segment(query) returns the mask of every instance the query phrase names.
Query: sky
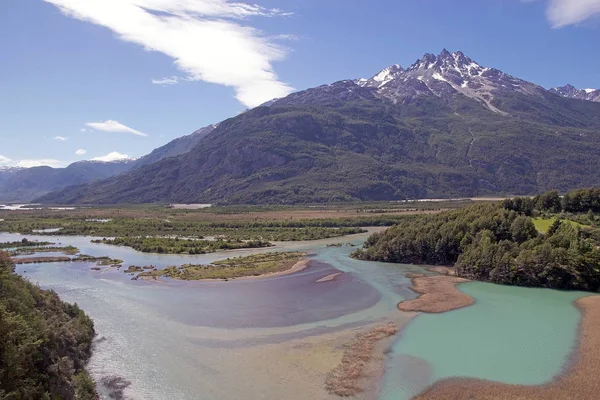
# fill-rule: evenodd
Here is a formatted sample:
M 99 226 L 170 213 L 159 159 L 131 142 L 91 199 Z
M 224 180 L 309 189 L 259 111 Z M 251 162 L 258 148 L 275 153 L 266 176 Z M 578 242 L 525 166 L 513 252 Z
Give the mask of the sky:
M 126 157 L 139 157 L 172 140 L 291 92 L 350 78 L 369 77 L 395 62 L 405 67 L 429 52 L 437 54 L 443 49 L 463 52 L 483 66 L 493 67 L 548 88 L 569 83 L 580 88 L 600 88 L 600 0 L 256 0 L 247 3 L 223 0 L 0 0 L 0 167 L 46 165 L 62 167 L 76 161 L 91 159 L 108 161 Z

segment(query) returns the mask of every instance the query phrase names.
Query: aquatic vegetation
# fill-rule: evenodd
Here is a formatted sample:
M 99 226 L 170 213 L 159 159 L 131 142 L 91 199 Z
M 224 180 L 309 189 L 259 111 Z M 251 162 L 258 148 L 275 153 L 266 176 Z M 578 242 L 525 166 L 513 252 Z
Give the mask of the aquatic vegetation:
M 164 277 L 181 280 L 222 279 L 231 279 L 250 276 L 257 276 L 267 274 L 283 272 L 289 270 L 301 260 L 305 255 L 305 253 L 295 252 L 274 252 L 240 257 L 217 261 L 210 265 L 199 265 L 187 264 L 180 266 L 171 266 L 162 270 L 156 270 L 143 272 L 137 277 Z
M 97 398 L 94 382 L 84 368 L 91 355 L 92 349 L 92 340 L 95 334 L 93 321 L 77 306 L 62 302 L 54 291 L 42 290 L 14 273 L 14 265 L 6 253 L 0 253 L 0 399 L 45 399 L 56 398 L 90 400 Z
M 26 238 L 25 238 L 20 241 L 8 242 L 6 242 L 0 243 L 0 249 L 22 248 L 27 247 L 37 247 L 54 245 L 54 243 L 50 242 L 46 242 L 30 241 Z
M 134 237 L 120 237 L 113 239 L 92 240 L 92 243 L 100 243 L 121 246 L 126 246 L 145 253 L 176 254 L 202 254 L 226 250 L 230 250 L 248 248 L 259 248 L 273 246 L 269 242 L 258 240 L 253 241 L 231 240 L 215 239 L 217 240 L 199 240 L 172 238 Z
M 600 290 L 600 230 L 594 226 L 587 227 L 571 221 L 564 222 L 559 216 L 553 216 L 553 221 L 545 233 L 538 232 L 531 216 L 537 213 L 556 211 L 561 212 L 565 206 L 556 192 L 550 192 L 535 198 L 520 198 L 492 204 L 476 205 L 435 215 L 410 217 L 385 232 L 373 235 L 366 242 L 364 248 L 353 253 L 356 258 L 391 262 L 439 265 L 455 265 L 457 275 L 465 278 L 512 285 L 577 290 L 596 291 Z M 569 199 L 572 194 L 567 194 L 564 198 Z M 594 204 L 588 199 L 587 204 Z
M 122 272 L 126 273 L 130 273 L 131 274 L 140 272 L 144 271 L 144 268 L 139 266 L 131 265 L 128 268 Z
M 16 264 L 30 264 L 43 263 L 64 262 L 69 262 L 73 260 L 69 257 L 65 256 L 61 256 L 45 257 L 36 257 L 14 258 L 13 261 Z
M 114 265 L 118 265 L 123 263 L 123 260 L 118 259 L 114 259 L 107 256 L 96 257 L 83 254 L 81 254 L 76 257 L 70 260 L 76 262 L 95 262 L 99 265 L 103 266 Z
M 347 397 L 354 396 L 364 391 L 362 379 L 365 378 L 365 372 L 368 365 L 373 359 L 375 347 L 379 341 L 394 335 L 397 333 L 397 327 L 394 323 L 390 322 L 387 324 L 375 327 L 367 332 L 360 334 L 351 342 L 346 345 L 346 350 L 340 364 L 328 374 L 325 384 L 328 392 L 341 397 Z

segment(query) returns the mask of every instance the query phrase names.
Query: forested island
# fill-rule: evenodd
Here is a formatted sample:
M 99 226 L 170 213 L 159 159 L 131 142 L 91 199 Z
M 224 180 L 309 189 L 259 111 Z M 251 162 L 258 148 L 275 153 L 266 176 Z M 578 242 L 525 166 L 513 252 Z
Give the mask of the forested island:
M 62 302 L 54 291 L 43 290 L 14 273 L 14 265 L 8 254 L 0 251 L 0 399 L 61 399 L 90 400 L 98 398 L 94 382 L 84 368 L 92 353 L 92 340 L 95 334 L 92 320 L 77 306 Z
M 138 251 L 148 253 L 171 254 L 203 254 L 227 250 L 270 247 L 272 244 L 266 241 L 258 240 L 245 241 L 237 239 L 229 239 L 203 240 L 172 238 L 142 237 L 120 237 L 113 239 L 108 239 L 92 240 L 92 243 L 100 243 L 113 245 L 130 247 Z
M 475 205 L 434 215 L 412 216 L 384 232 L 374 234 L 366 241 L 364 248 L 353 253 L 356 258 L 375 261 L 437 265 L 454 265 L 457 276 L 465 278 L 501 284 L 599 292 L 600 283 L 600 188 L 575 190 L 562 197 L 555 190 L 533 198 L 515 198 L 496 203 Z

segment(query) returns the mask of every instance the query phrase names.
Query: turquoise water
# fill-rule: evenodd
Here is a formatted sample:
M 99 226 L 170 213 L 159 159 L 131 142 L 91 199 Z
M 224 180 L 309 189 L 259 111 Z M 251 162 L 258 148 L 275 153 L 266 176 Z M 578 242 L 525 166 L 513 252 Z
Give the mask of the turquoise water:
M 572 302 L 586 293 L 578 292 L 563 292 L 550 290 L 513 287 L 474 282 L 461 285 L 460 290 L 476 299 L 476 305 L 442 314 L 422 314 L 415 318 L 405 329 L 394 345 L 388 363 L 380 398 L 384 400 L 401 400 L 408 399 L 439 379 L 454 377 L 467 377 L 491 380 L 514 384 L 535 385 L 547 382 L 557 375 L 565 365 L 574 346 L 580 314 Z

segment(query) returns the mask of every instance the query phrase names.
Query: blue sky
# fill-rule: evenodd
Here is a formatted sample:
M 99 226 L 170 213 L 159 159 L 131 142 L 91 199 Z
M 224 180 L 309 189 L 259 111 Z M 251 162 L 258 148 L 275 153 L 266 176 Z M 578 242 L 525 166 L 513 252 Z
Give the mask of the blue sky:
M 138 157 L 167 142 L 209 124 L 218 122 L 271 98 L 282 96 L 289 92 L 348 78 L 370 77 L 392 63 L 408 66 L 427 52 L 438 53 L 444 48 L 462 51 L 482 65 L 491 66 L 548 88 L 569 83 L 581 88 L 600 87 L 600 19 L 600 0 L 300 0 L 267 0 L 248 3 L 219 0 L 1 0 L 0 5 L 0 118 L 2 122 L 0 141 L 0 165 L 39 165 L 63 166 L 73 161 L 96 158 L 113 159 L 122 156 Z

